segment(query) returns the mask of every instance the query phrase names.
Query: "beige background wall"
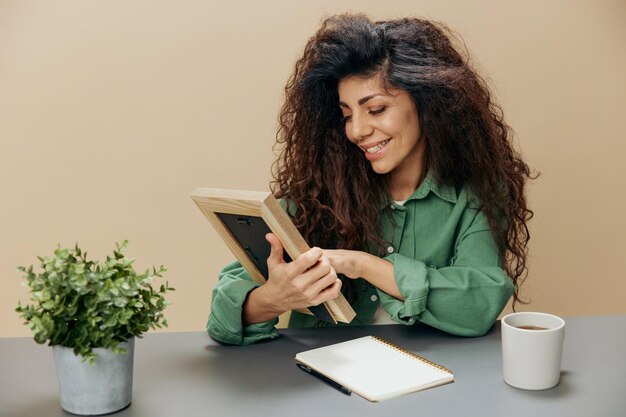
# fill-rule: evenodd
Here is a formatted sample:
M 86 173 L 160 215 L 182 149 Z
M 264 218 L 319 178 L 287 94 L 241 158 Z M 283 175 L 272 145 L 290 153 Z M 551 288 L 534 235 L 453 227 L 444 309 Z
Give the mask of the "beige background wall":
M 626 98 L 626 4 L 623 0 L 562 1 L 306 1 L 279 0 L 225 2 L 203 1 L 0 1 L 0 282 L 0 336 L 25 336 L 29 334 L 13 310 L 18 299 L 27 299 L 16 265 L 36 263 L 36 255 L 50 255 L 58 243 L 71 246 L 77 241 L 94 256 L 104 257 L 119 240 L 130 239 L 130 252 L 141 269 L 157 263 L 167 265 L 169 282 L 177 288 L 169 308 L 170 331 L 203 330 L 210 305 L 210 291 L 221 267 L 233 258 L 187 195 L 197 186 L 267 189 L 277 115 L 285 82 L 307 38 L 313 34 L 323 16 L 349 10 L 366 12 L 379 19 L 413 15 L 444 21 L 461 35 L 491 83 L 517 136 L 517 143 L 532 166 L 543 174 L 529 189 L 529 197 L 536 216 L 531 225 L 531 273 L 523 294 L 532 301 L 524 310 L 543 310 L 567 316 L 625 314 L 626 202 L 626 136 L 623 129 Z

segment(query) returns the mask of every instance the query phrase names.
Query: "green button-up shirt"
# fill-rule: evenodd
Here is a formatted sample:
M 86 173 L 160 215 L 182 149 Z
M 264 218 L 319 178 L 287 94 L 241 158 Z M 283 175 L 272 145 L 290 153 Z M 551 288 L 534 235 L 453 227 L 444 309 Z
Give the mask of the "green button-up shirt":
M 478 336 L 485 334 L 493 324 L 513 293 L 513 284 L 502 268 L 498 249 L 493 239 L 486 216 L 477 210 L 467 187 L 457 190 L 453 187 L 439 185 L 429 172 L 418 188 L 403 205 L 392 203 L 389 217 L 384 209 L 381 219 L 384 240 L 390 242 L 385 259 L 394 264 L 394 275 L 404 301 L 400 301 L 360 279 L 355 281 L 358 297 L 352 305 L 357 314 L 351 325 L 370 324 L 380 303 L 397 323 L 409 325 L 421 322 L 455 335 Z M 259 285 L 250 278 L 239 262 L 228 264 L 221 272 L 218 283 L 213 290 L 211 312 L 207 326 L 208 332 L 214 339 L 231 344 L 249 344 L 263 339 L 279 337 L 275 326 L 278 319 L 250 325 L 242 325 L 242 310 L 247 294 Z M 288 327 L 311 327 L 321 324 L 314 316 L 292 312 Z

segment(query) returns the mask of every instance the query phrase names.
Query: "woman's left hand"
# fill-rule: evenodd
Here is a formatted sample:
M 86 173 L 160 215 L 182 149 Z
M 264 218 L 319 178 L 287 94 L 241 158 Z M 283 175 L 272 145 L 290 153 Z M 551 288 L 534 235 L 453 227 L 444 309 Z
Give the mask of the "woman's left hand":
M 389 261 L 375 256 L 363 251 L 347 250 L 336 250 L 324 249 L 323 253 L 329 260 L 336 273 L 341 274 L 351 279 L 363 278 L 369 283 L 379 289 L 397 299 L 403 302 L 404 298 L 399 289 L 395 280 L 394 271 L 394 265 Z
M 362 278 L 362 262 L 363 255 L 366 253 L 359 251 L 338 249 L 336 250 L 324 249 L 323 252 L 329 258 L 330 262 L 337 274 L 342 274 L 349 278 L 353 279 Z

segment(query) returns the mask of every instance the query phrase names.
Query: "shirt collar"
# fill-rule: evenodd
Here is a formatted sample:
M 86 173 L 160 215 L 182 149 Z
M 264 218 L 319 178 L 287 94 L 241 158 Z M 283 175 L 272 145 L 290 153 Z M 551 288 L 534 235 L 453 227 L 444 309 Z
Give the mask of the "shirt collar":
M 406 201 L 421 199 L 425 198 L 431 191 L 440 198 L 451 203 L 457 203 L 457 194 L 455 188 L 452 186 L 438 183 L 433 174 L 429 171 L 428 171 L 423 181 L 411 196 Z

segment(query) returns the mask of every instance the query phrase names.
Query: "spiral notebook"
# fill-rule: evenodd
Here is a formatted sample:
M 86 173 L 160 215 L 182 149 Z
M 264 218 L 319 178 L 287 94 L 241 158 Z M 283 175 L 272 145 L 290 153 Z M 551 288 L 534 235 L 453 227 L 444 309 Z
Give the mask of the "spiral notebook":
M 386 400 L 401 395 L 449 383 L 454 382 L 453 373 L 444 367 L 375 336 L 367 336 L 340 343 L 298 353 L 295 358 L 297 364 L 304 370 L 328 382 L 346 393 L 353 392 L 370 401 L 376 402 Z

